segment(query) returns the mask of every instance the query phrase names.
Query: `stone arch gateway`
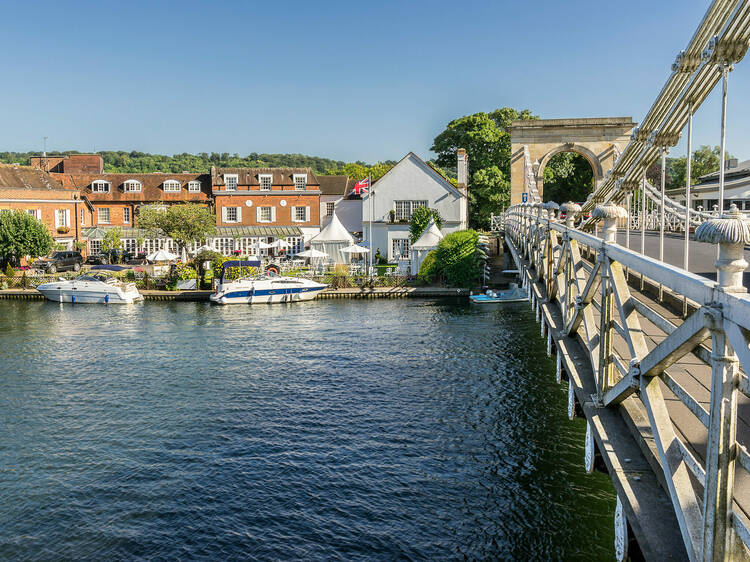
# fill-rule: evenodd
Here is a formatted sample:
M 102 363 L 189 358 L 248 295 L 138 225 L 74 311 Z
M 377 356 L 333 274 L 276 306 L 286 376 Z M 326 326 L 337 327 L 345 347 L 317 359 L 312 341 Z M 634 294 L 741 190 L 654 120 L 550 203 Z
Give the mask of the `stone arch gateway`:
M 613 166 L 617 158 L 630 140 L 632 131 L 636 124 L 631 117 L 606 117 L 598 118 L 519 120 L 513 121 L 510 126 L 511 144 L 511 204 L 523 203 L 523 193 L 528 193 L 527 200 L 532 201 L 543 198 L 544 170 L 551 157 L 560 152 L 574 152 L 582 155 L 591 165 L 593 171 L 595 188 L 604 180 L 606 174 Z

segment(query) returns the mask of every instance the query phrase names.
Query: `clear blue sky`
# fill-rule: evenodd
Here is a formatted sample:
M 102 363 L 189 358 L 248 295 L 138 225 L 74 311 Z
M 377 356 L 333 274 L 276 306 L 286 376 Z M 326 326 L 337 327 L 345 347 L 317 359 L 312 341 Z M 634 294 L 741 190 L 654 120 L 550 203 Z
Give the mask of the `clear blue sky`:
M 0 150 L 38 150 L 46 134 L 49 149 L 106 150 L 120 149 L 164 153 L 213 151 L 246 154 L 251 152 L 302 153 L 346 160 L 398 159 L 410 149 L 427 158 L 433 137 L 454 117 L 504 106 L 528 108 L 544 118 L 614 116 L 642 118 L 667 77 L 675 56 L 687 43 L 709 3 L 697 0 L 605 2 L 597 1 L 442 1 L 194 2 L 16 2 L 4 2 L 0 47 L 4 55 L 0 94 Z M 729 150 L 742 159 L 750 157 L 750 63 L 742 62 L 730 76 Z M 716 92 L 696 118 L 695 144 L 718 144 L 719 106 Z

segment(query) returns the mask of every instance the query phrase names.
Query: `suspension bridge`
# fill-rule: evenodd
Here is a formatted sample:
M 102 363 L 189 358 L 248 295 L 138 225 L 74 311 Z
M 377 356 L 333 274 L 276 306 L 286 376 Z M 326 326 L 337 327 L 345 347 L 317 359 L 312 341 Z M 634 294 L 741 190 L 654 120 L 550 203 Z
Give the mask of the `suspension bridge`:
M 718 206 L 712 210 L 690 209 L 692 118 L 715 87 L 721 88 L 721 163 L 726 153 L 727 102 L 730 72 L 744 57 L 750 41 L 750 0 L 717 0 L 712 3 L 684 50 L 679 51 L 665 84 L 644 119 L 637 125 L 626 118 L 516 122 L 511 129 L 511 205 L 503 214 L 492 218 L 493 229 L 501 232 L 526 288 L 549 354 L 557 357 L 557 383 L 568 385 L 568 414 L 586 417 L 585 466 L 589 473 L 597 468 L 608 471 L 616 491 L 615 532 L 617 557 L 691 561 L 750 559 L 750 305 L 747 277 L 750 219 L 724 199 L 724 166 L 720 167 Z M 595 190 L 583 204 L 543 202 L 543 170 L 551 154 L 568 149 L 586 156 L 594 170 Z M 686 206 L 665 194 L 666 155 L 685 131 L 687 138 Z M 646 180 L 646 172 L 656 161 L 661 163 L 661 182 L 655 187 Z

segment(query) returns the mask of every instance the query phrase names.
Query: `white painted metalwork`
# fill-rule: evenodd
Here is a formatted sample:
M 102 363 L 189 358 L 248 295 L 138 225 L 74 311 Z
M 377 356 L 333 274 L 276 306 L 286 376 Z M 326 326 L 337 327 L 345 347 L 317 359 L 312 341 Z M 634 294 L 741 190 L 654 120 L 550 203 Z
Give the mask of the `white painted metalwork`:
M 595 207 L 592 220 L 603 220 L 602 238 L 572 227 L 573 219 L 566 214 L 566 225 L 546 217 L 541 206 L 517 205 L 507 210 L 505 222 L 506 240 L 527 288 L 538 319 L 543 322 L 543 307 L 558 306 L 564 327 L 561 334 L 578 339 L 586 353 L 596 382 L 596 399 L 603 407 L 616 408 L 625 400 L 635 400 L 646 414 L 666 485 L 690 560 L 722 560 L 734 557 L 736 536 L 746 543 L 750 535 L 741 517 L 733 513 L 734 471 L 750 468 L 750 456 L 736 440 L 738 392 L 750 397 L 750 382 L 746 374 L 750 368 L 750 298 L 742 286 L 742 273 L 748 265 L 743 258 L 744 244 L 750 244 L 750 221 L 736 209 L 705 222 L 696 230 L 696 240 L 719 244 L 718 278 L 716 282 L 662 262 L 657 262 L 616 243 L 617 223 L 628 214 L 612 202 Z M 631 294 L 623 268 L 694 304 L 697 310 L 676 327 Z M 662 390 L 662 384 L 708 429 L 707 455 L 704 464 L 694 457 L 672 422 Z M 712 368 L 712 382 L 708 409 L 669 373 L 670 366 L 691 352 Z M 663 328 L 667 336 L 650 350 L 640 321 L 643 316 Z M 586 429 L 586 470 L 592 470 L 594 450 L 590 424 Z M 572 379 L 569 383 L 568 416 L 575 416 L 575 397 Z M 616 349 L 613 345 L 615 334 L 625 342 Z M 698 347 L 710 339 L 712 352 Z M 693 486 L 696 478 L 702 487 Z

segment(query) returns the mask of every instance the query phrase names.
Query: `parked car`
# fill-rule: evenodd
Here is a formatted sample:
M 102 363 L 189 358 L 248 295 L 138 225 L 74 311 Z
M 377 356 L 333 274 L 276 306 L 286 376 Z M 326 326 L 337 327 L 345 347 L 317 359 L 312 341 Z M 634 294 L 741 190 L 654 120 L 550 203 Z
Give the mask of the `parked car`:
M 132 256 L 129 252 L 122 250 L 117 250 L 113 249 L 113 250 L 104 251 L 88 257 L 87 263 L 95 265 L 126 263 L 130 260 Z
M 59 271 L 70 270 L 79 271 L 84 262 L 82 255 L 79 251 L 57 251 L 49 257 L 40 259 L 33 263 L 34 270 L 40 270 L 45 273 L 55 274 Z

